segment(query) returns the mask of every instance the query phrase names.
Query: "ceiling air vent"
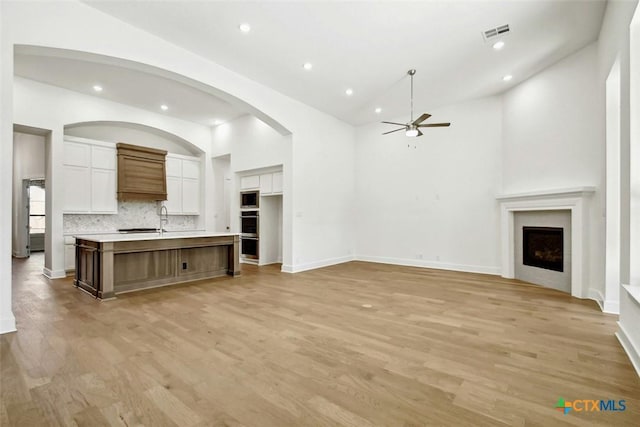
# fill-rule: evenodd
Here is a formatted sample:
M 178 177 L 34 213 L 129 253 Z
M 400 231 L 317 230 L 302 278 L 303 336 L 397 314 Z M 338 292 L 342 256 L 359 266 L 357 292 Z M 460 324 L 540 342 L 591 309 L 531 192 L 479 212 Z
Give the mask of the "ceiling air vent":
M 483 32 L 483 37 L 485 41 L 491 40 L 492 39 L 496 37 L 505 35 L 509 33 L 510 29 L 508 24 L 501 26 L 484 31 Z

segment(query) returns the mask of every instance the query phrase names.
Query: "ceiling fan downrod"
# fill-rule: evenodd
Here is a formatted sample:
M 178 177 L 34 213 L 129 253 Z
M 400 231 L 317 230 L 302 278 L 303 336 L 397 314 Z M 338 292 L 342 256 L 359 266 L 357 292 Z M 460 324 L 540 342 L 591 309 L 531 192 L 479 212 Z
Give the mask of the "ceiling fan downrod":
M 407 74 L 410 75 L 411 83 L 411 98 L 410 96 L 411 103 L 410 107 L 411 113 L 410 118 L 410 122 L 413 122 L 413 76 L 415 75 L 416 71 L 415 69 L 411 69 L 409 70 L 408 70 Z

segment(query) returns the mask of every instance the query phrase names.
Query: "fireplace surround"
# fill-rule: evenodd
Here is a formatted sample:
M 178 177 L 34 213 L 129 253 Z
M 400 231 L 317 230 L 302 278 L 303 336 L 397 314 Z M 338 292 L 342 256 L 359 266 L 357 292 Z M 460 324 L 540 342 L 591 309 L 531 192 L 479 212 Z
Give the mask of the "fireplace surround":
M 515 234 L 514 217 L 516 212 L 552 211 L 565 210 L 571 211 L 571 295 L 580 298 L 589 298 L 588 273 L 588 250 L 587 246 L 589 235 L 589 204 L 591 197 L 595 191 L 595 187 L 586 186 L 574 188 L 536 191 L 524 193 L 504 194 L 496 197 L 500 206 L 501 258 L 502 277 L 509 278 L 515 278 Z

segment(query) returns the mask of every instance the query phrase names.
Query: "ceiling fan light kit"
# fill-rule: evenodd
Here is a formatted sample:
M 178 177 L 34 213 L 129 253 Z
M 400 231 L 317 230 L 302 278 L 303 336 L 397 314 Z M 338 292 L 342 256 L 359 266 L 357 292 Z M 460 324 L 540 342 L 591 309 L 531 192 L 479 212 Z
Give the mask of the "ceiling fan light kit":
M 381 123 L 397 125 L 403 127 L 386 132 L 381 135 L 384 135 L 399 131 L 404 130 L 407 137 L 418 137 L 423 135 L 419 128 L 434 127 L 446 127 L 450 126 L 450 123 L 443 123 L 421 124 L 431 116 L 429 113 L 424 113 L 414 121 L 413 118 L 413 77 L 416 73 L 416 69 L 410 69 L 407 73 L 411 79 L 411 112 L 410 121 L 406 124 L 394 122 L 383 121 Z

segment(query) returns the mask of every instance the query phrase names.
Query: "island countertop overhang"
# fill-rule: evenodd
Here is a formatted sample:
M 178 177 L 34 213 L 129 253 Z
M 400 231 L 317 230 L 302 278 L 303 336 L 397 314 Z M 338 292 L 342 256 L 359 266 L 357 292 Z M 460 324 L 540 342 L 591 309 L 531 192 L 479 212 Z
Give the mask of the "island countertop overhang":
M 119 242 L 153 240 L 188 239 L 193 238 L 220 237 L 230 237 L 239 236 L 239 233 L 210 232 L 198 231 L 192 232 L 166 232 L 162 234 L 158 233 L 119 233 L 76 235 L 72 235 L 76 239 L 100 243 Z

